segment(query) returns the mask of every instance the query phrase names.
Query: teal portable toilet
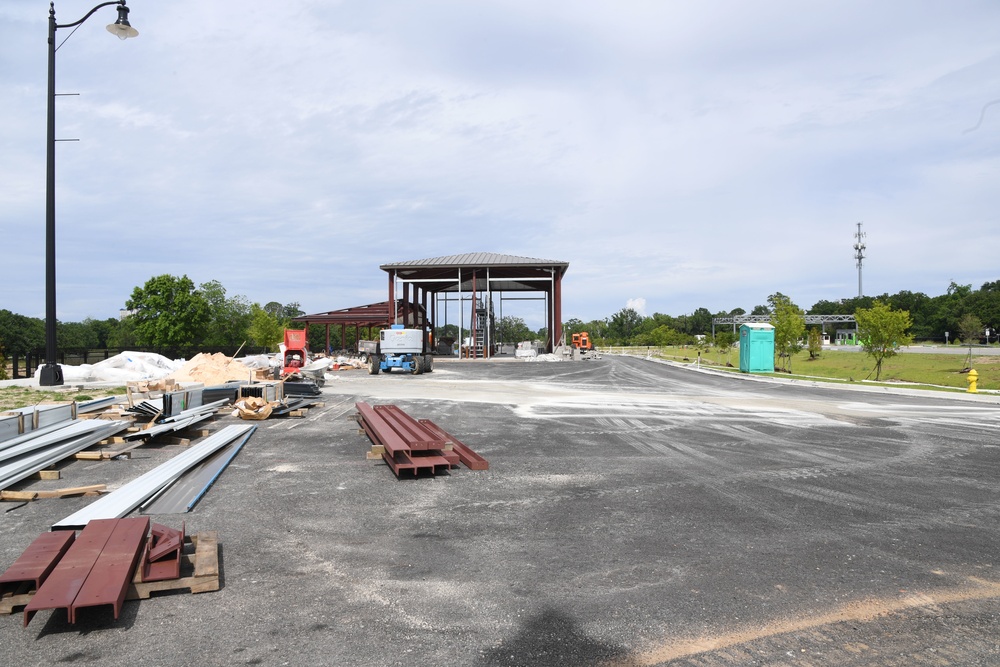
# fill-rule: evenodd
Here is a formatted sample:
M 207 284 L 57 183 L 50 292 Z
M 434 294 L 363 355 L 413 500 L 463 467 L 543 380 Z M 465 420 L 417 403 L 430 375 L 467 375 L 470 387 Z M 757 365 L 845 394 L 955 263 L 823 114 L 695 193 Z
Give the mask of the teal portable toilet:
M 755 373 L 774 373 L 774 357 L 775 349 L 774 328 L 771 324 L 763 323 L 746 323 L 740 326 L 740 372 Z

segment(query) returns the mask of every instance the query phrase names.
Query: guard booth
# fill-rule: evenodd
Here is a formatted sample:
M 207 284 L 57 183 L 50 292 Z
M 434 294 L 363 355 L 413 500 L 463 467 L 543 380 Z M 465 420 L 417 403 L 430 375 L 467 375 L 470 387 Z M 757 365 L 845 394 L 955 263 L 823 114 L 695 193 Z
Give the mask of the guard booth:
M 775 348 L 774 327 L 766 323 L 744 323 L 740 328 L 740 371 L 747 373 L 773 373 Z

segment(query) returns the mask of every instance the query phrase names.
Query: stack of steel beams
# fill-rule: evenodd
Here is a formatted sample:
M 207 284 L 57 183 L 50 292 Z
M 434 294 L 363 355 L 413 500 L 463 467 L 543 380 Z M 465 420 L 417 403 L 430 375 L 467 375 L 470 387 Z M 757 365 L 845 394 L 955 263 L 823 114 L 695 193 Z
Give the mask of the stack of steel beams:
M 112 605 L 117 619 L 145 543 L 149 524 L 149 518 L 141 517 L 132 519 L 113 519 L 91 522 L 71 544 L 42 583 L 24 610 L 25 627 L 37 611 L 65 608 L 69 623 L 75 623 L 77 611 L 81 608 L 108 605 Z
M 472 470 L 487 470 L 489 467 L 488 461 L 465 444 L 447 432 L 442 429 L 429 419 L 419 419 L 419 423 L 433 433 L 452 444 L 453 450 L 458 456 L 462 463 Z
M 416 420 L 395 405 L 380 405 L 372 406 L 364 402 L 356 403 L 358 421 L 377 449 L 383 459 L 398 478 L 405 471 L 411 471 L 418 476 L 423 469 L 432 474 L 455 467 L 465 459 L 466 465 L 473 469 L 486 469 L 485 461 L 466 446 L 432 423 L 425 420 Z

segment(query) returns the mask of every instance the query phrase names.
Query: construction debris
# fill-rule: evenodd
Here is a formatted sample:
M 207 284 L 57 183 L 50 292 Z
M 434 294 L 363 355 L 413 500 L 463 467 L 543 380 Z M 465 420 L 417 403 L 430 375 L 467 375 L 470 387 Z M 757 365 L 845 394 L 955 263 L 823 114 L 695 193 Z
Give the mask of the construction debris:
M 242 399 L 235 404 L 235 412 L 241 419 L 248 420 L 265 420 L 270 416 L 274 407 L 281 404 L 276 401 L 269 401 L 264 398 L 251 396 Z

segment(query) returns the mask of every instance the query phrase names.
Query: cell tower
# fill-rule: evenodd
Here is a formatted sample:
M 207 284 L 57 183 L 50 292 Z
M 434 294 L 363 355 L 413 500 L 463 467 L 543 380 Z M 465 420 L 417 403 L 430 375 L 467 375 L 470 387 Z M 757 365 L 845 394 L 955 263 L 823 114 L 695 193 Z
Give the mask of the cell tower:
M 855 234 L 856 241 L 854 245 L 856 264 L 858 271 L 858 297 L 863 297 L 862 284 L 862 267 L 865 254 L 866 246 L 863 239 L 867 236 L 862 230 L 862 222 L 857 223 L 857 231 Z

